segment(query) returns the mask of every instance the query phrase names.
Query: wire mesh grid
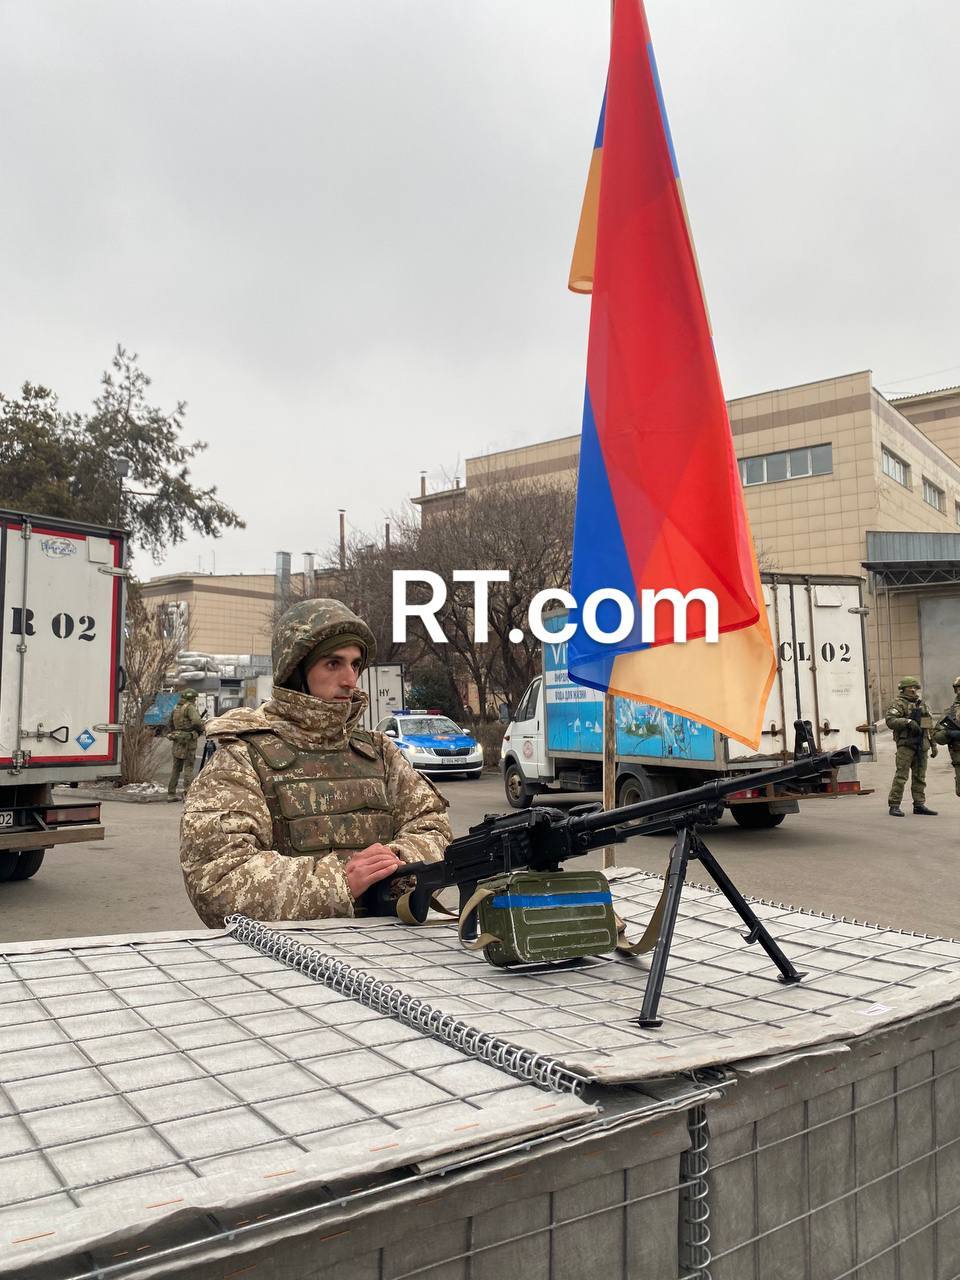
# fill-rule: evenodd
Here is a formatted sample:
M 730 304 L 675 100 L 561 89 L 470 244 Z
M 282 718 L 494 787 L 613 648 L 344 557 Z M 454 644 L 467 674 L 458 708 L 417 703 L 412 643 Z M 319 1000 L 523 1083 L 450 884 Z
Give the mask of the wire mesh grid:
M 288 931 L 296 938 L 430 1003 L 432 1007 L 528 1050 L 552 1056 L 570 1068 L 603 1079 L 640 1079 L 812 1044 L 894 1021 L 906 1012 L 960 996 L 960 943 L 818 916 L 788 906 L 760 903 L 754 909 L 806 976 L 799 986 L 782 986 L 773 967 L 757 947 L 746 946 L 735 913 L 715 890 L 686 886 L 661 1003 L 662 1028 L 648 1031 L 636 1026 L 649 963 L 615 956 L 534 971 L 502 971 L 463 951 L 449 925 L 412 930 L 392 922 L 373 923 L 361 930 L 331 923 Z M 628 921 L 628 934 L 647 922 L 663 883 L 658 877 L 635 871 L 612 881 L 617 911 Z
M 135 1186 L 149 1205 L 176 1187 L 214 1172 L 256 1169 L 265 1178 L 289 1175 L 303 1153 L 353 1143 L 378 1152 L 402 1130 L 426 1124 L 466 1130 L 493 1106 L 525 1099 L 544 1112 L 552 1100 L 534 1088 L 368 1010 L 224 936 L 203 943 L 123 944 L 62 950 L 41 956 L 10 956 L 0 964 L 0 1236 L 10 1241 L 25 1207 L 83 1207 Z
M 701 1181 L 672 1178 L 651 1190 L 637 1191 L 643 1180 L 642 1168 L 623 1168 L 597 1180 L 586 1173 L 583 1184 L 556 1189 L 541 1188 L 538 1194 L 503 1203 L 492 1213 L 424 1219 L 421 1206 L 407 1205 L 405 1212 L 417 1227 L 383 1247 L 370 1235 L 348 1229 L 322 1228 L 304 1250 L 285 1250 L 285 1242 L 271 1242 L 272 1275 L 288 1280 L 382 1280 L 411 1280 L 415 1277 L 466 1280 L 486 1280 L 518 1273 L 518 1267 L 532 1265 L 532 1272 L 560 1280 L 575 1280 L 597 1267 L 606 1275 L 627 1277 L 637 1271 L 657 1280 L 709 1280 L 709 1272 L 699 1265 L 685 1266 L 677 1250 L 677 1207 L 689 1192 L 699 1193 Z M 315 1215 L 317 1209 L 307 1208 L 284 1214 L 269 1214 L 218 1236 L 227 1245 L 257 1244 L 255 1238 L 265 1228 L 287 1227 Z M 136 1273 L 141 1260 L 126 1254 L 71 1275 L 71 1280 L 122 1280 Z M 190 1243 L 151 1251 L 152 1264 L 189 1260 L 195 1248 Z M 256 1275 L 257 1265 L 241 1254 L 234 1267 L 211 1269 L 210 1276 Z M 368 1192 L 340 1199 L 342 1210 L 361 1206 Z M 353 1235 L 348 1250 L 340 1249 L 331 1257 L 325 1248 Z M 191 1280 L 208 1273 L 190 1269 Z M 443 1195 L 437 1195 L 425 1203 L 434 1205 Z M 507 1172 L 504 1181 L 522 1175 Z
M 563 1069 L 550 1056 L 523 1049 L 451 1015 L 434 1009 L 420 998 L 345 962 L 325 956 L 314 948 L 241 915 L 233 915 L 226 922 L 237 939 L 335 991 L 452 1047 L 469 1057 L 492 1065 L 510 1075 L 552 1091 L 581 1094 L 585 1079 Z
M 708 1196 L 711 1207 L 710 1280 L 763 1280 L 774 1274 L 783 1280 L 845 1280 L 851 1277 L 890 1280 L 956 1280 L 960 1275 L 960 1041 L 956 1041 L 865 1076 L 714 1137 L 711 1146 Z
M 477 1242 L 469 1220 L 452 1224 L 453 1247 L 435 1249 L 427 1261 L 396 1267 L 396 1253 L 380 1250 L 369 1257 L 371 1276 L 391 1275 L 391 1280 L 466 1280 L 510 1274 L 519 1257 L 538 1274 L 572 1276 L 592 1273 L 674 1280 L 957 1280 L 960 1275 L 960 1041 L 955 1039 L 881 1071 L 867 1072 L 836 1090 L 814 1093 L 797 1104 L 711 1138 L 710 1103 L 693 1102 L 688 1113 L 690 1148 L 679 1157 L 680 1181 L 633 1195 L 626 1169 L 622 1185 L 608 1179 L 606 1202 L 565 1217 L 551 1199 L 542 1219 L 495 1241 Z M 679 1247 L 674 1261 L 646 1252 L 632 1213 L 676 1198 Z M 584 1227 L 583 1241 L 573 1246 L 574 1261 L 558 1259 L 569 1238 L 563 1232 Z M 330 1280 L 337 1272 L 308 1268 L 295 1280 Z

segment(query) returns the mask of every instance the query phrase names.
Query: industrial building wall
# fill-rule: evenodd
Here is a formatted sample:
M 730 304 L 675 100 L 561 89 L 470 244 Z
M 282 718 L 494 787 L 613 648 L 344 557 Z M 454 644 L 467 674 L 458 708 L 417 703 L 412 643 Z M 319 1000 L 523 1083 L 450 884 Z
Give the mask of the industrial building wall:
M 271 574 L 245 575 L 189 575 L 156 579 L 143 585 L 142 594 L 147 605 L 182 601 L 187 607 L 188 647 L 201 652 L 219 654 L 270 654 L 271 637 L 277 605 L 276 578 Z M 290 579 L 290 590 L 295 597 L 303 592 L 303 573 L 294 573 Z
M 898 411 L 921 429 L 925 435 L 960 464 L 960 386 L 904 397 L 896 397 L 892 402 Z
M 925 700 L 934 712 L 939 713 L 953 702 L 952 682 L 960 673 L 960 593 L 951 592 L 920 597 L 920 624 L 922 655 L 922 674 Z
M 912 675 L 924 680 L 921 649 L 918 594 L 914 591 L 895 590 L 888 593 L 880 589 L 876 594 L 867 594 L 866 599 L 871 611 L 868 635 L 871 654 L 872 689 L 875 694 L 875 711 L 882 721 L 885 709 L 896 695 L 898 681 L 902 676 Z
M 729 407 L 736 451 L 739 459 L 755 459 L 825 444 L 832 447 L 832 471 L 828 474 L 745 485 L 744 493 L 751 526 L 764 568 L 776 571 L 859 574 L 863 553 L 862 530 L 877 519 L 877 502 L 875 430 L 870 407 L 870 374 L 863 373 L 732 401 Z

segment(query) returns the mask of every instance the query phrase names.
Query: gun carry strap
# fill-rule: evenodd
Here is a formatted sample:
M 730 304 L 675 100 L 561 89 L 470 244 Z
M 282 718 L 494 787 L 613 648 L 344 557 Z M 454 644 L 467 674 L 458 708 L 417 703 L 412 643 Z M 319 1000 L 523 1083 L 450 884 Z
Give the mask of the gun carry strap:
M 459 916 L 458 927 L 458 935 L 462 946 L 468 951 L 478 951 L 487 946 L 502 941 L 491 933 L 481 933 L 474 941 L 465 941 L 464 936 L 464 931 L 470 918 L 477 910 L 483 901 L 494 896 L 492 891 L 483 887 L 479 887 L 465 904 Z
M 410 904 L 412 891 L 402 895 L 396 902 L 396 913 L 401 922 L 407 925 L 421 925 L 426 923 L 426 914 L 423 919 L 417 918 L 411 910 Z M 428 906 L 428 914 L 430 909 L 452 918 L 457 918 L 457 912 L 445 906 L 436 894 L 432 894 Z
M 668 890 L 668 879 L 665 874 L 663 888 L 653 913 L 639 941 L 631 944 L 625 938 L 625 922 L 615 915 L 619 934 L 616 949 L 619 954 L 632 955 L 641 955 L 653 950 L 659 939 Z

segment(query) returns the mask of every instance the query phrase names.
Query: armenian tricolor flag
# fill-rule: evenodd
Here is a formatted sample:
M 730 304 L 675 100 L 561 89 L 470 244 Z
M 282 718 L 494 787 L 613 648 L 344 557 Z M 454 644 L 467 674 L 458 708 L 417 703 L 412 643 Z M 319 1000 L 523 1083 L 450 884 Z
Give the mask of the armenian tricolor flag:
M 706 641 L 703 605 L 690 605 L 686 644 L 673 644 L 673 611 L 658 605 L 652 642 L 641 643 L 639 611 L 633 632 L 614 646 L 589 639 L 581 625 L 568 647 L 570 677 L 578 682 L 681 712 L 755 748 L 759 743 L 763 712 L 775 672 L 773 650 L 706 308 L 660 84 L 642 0 L 616 0 L 608 78 L 569 286 L 592 297 L 571 590 L 580 605 L 597 589 L 616 588 L 638 603 L 641 589 L 711 590 L 718 600 L 720 641 Z M 613 630 L 620 612 L 604 604 L 598 618 L 605 630 Z

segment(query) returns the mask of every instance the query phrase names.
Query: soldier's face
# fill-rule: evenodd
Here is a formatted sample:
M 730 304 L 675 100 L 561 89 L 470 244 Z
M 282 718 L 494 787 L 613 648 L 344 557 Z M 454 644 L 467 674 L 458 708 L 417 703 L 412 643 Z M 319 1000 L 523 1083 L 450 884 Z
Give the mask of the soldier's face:
M 309 694 L 325 701 L 350 701 L 362 667 L 362 652 L 358 645 L 348 645 L 323 657 L 308 668 L 306 675 Z
M 904 695 L 910 700 L 918 700 L 920 696 L 920 689 L 915 686 L 911 686 L 904 689 Z

